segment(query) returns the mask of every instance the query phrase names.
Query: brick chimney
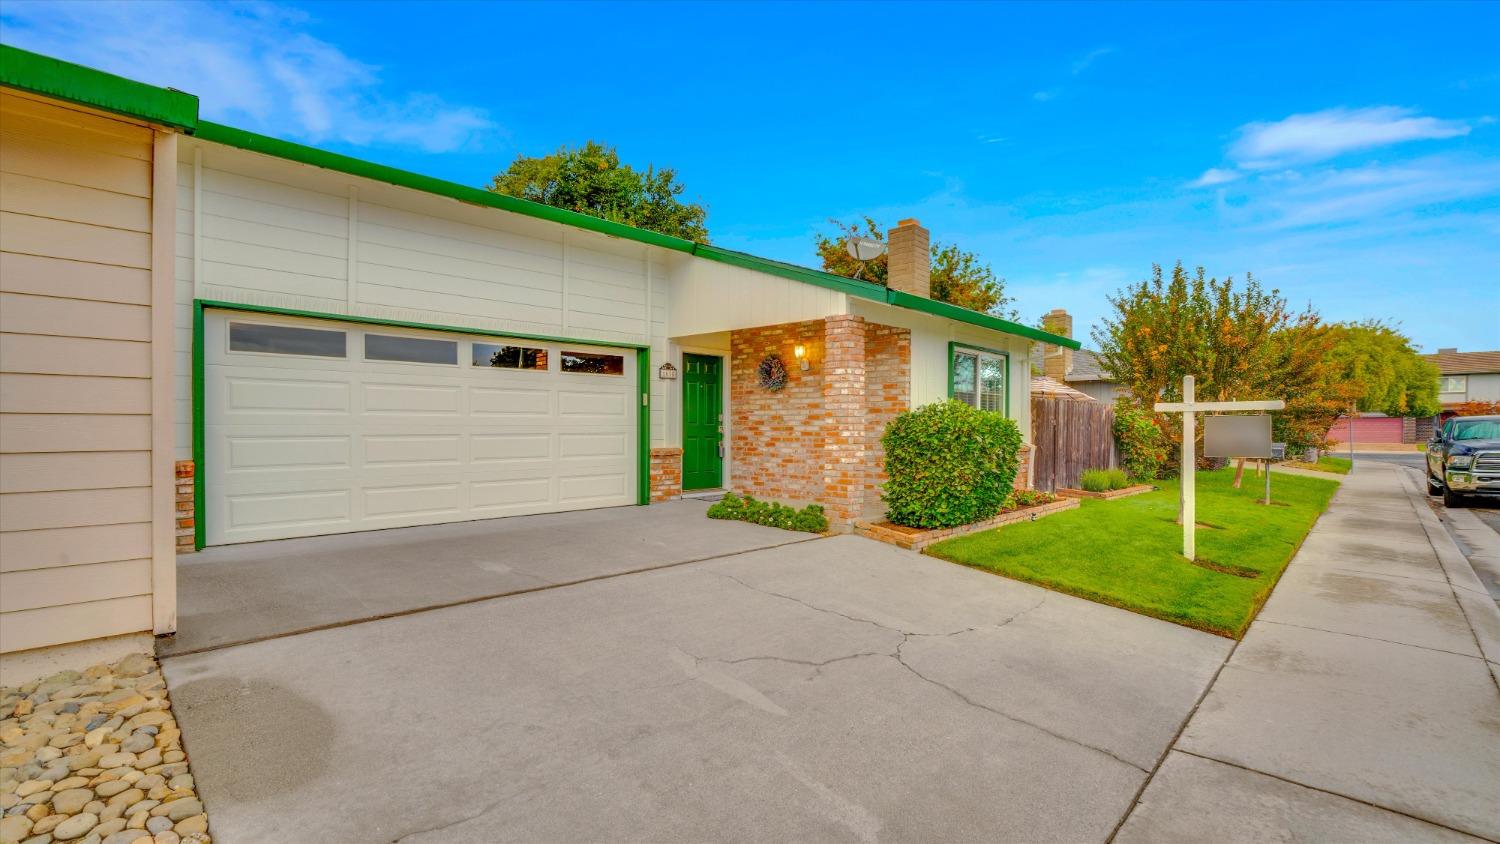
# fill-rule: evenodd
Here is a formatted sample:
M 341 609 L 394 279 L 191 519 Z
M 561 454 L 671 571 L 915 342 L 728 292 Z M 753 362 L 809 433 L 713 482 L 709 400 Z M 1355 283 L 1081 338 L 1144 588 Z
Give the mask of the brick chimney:
M 889 248 L 887 284 L 891 288 L 926 298 L 931 298 L 930 279 L 930 233 L 914 218 L 900 221 L 897 226 L 889 231 Z
M 1044 348 L 1044 358 L 1043 375 L 1059 382 L 1065 382 L 1066 376 L 1071 369 L 1073 351 L 1069 348 L 1048 344 Z M 1065 309 L 1057 308 L 1044 315 L 1042 319 L 1042 323 L 1044 331 L 1072 339 L 1073 319 Z

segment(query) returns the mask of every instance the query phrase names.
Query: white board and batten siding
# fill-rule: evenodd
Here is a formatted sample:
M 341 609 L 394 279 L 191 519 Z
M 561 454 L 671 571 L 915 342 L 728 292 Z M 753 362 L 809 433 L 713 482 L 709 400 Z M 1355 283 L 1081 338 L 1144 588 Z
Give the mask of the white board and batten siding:
M 150 128 L 5 90 L 0 93 L 0 651 L 8 652 L 153 629 L 153 554 L 160 556 L 162 535 L 170 539 L 170 491 L 160 489 L 161 467 L 153 464 L 153 447 L 169 441 L 153 428 L 153 409 L 165 396 L 153 391 L 153 336 L 162 336 L 163 324 L 153 323 L 153 148 L 159 142 Z M 170 478 L 170 449 L 156 451 Z M 164 501 L 168 523 L 152 528 Z
M 191 308 L 195 299 L 494 332 L 651 346 L 653 360 L 665 360 L 669 254 L 652 247 L 228 147 L 184 139 L 179 150 L 177 236 L 177 456 L 191 458 Z M 664 385 L 653 378 L 653 440 L 665 439 Z

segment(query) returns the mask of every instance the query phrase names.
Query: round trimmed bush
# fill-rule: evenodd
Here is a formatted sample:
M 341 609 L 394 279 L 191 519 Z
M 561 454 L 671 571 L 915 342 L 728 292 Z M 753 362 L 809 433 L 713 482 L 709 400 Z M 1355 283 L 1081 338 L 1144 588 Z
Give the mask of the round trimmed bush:
M 1015 423 L 996 412 L 979 410 L 961 402 L 951 400 L 929 405 L 898 415 L 887 427 L 882 439 L 888 477 L 882 494 L 888 506 L 887 517 L 894 524 L 928 529 L 960 526 L 997 515 L 1011 493 L 1017 471 L 1021 435 Z

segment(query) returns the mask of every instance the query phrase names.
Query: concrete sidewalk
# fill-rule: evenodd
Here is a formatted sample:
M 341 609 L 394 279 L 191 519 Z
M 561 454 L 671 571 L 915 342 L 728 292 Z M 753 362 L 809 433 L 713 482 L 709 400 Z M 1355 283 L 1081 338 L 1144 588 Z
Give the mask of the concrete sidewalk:
M 1393 465 L 1363 463 L 1350 475 L 1153 776 L 1117 835 L 1117 841 L 1435 841 L 1500 840 L 1500 612 L 1405 470 Z

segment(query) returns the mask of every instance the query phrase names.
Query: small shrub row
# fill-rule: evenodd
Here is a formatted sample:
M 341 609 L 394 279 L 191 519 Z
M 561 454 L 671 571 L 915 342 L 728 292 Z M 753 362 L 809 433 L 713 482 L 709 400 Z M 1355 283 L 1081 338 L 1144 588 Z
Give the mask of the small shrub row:
M 1122 469 L 1090 469 L 1080 473 L 1080 486 L 1083 490 L 1091 492 L 1104 492 L 1123 489 L 1129 487 L 1132 483 L 1126 472 Z
M 1055 494 L 1044 491 L 1031 489 L 1017 489 L 1012 492 L 1009 503 L 1010 508 L 1018 508 L 1036 506 L 1043 504 L 1052 503 L 1060 499 Z
M 733 493 L 726 493 L 722 499 L 710 506 L 707 512 L 708 518 L 745 521 L 766 526 L 790 530 L 820 533 L 829 529 L 822 505 L 810 504 L 800 510 L 775 502 L 761 501 L 749 495 L 740 496 Z

